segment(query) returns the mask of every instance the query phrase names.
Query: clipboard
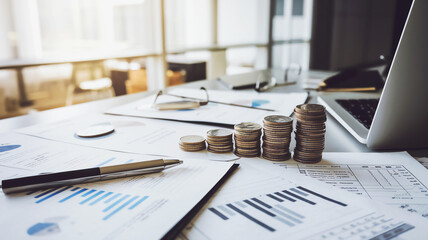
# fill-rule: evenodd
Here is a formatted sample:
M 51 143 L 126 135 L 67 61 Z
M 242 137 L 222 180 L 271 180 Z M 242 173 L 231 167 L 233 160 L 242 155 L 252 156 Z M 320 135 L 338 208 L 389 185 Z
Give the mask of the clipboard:
M 384 84 L 383 79 L 379 72 L 375 70 L 347 70 L 330 77 L 321 82 L 316 91 L 337 92 L 350 92 L 373 91 L 381 90 Z
M 240 164 L 236 163 L 231 166 L 231 167 L 226 173 L 217 183 L 199 202 L 171 229 L 160 239 L 167 240 L 171 239 L 176 239 L 177 236 L 187 225 L 199 211 L 210 199 L 214 194 L 226 181 L 234 172 L 238 167 L 239 165 Z

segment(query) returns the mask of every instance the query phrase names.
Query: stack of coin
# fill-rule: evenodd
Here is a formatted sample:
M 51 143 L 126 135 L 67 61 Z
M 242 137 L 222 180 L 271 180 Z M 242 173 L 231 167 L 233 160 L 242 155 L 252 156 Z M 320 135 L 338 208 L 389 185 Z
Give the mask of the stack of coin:
M 209 130 L 207 133 L 207 142 L 208 146 L 207 150 L 214 153 L 223 153 L 232 152 L 233 150 L 232 131 L 225 129 L 212 129 L 214 130 Z
M 322 157 L 322 153 L 324 149 L 325 135 L 326 128 L 325 127 L 326 115 L 324 106 L 316 104 L 304 104 L 296 106 L 294 112 L 297 119 L 296 129 L 295 133 L 296 145 L 293 158 L 297 161 L 304 163 L 315 163 L 321 161 Z
M 266 159 L 276 161 L 287 160 L 291 158 L 291 155 L 289 151 L 289 147 L 291 138 L 291 134 L 293 127 L 293 119 L 289 117 L 280 115 L 272 115 L 264 118 L 263 123 L 264 123 L 263 132 L 264 132 L 263 139 L 263 152 L 262 156 Z
M 194 135 L 188 135 L 180 138 L 179 147 L 184 151 L 192 152 L 196 151 L 200 151 L 206 149 L 206 145 L 205 140 L 202 136 Z
M 256 157 L 260 156 L 261 151 L 260 147 L 261 129 L 262 129 L 260 125 L 256 123 L 244 122 L 239 124 L 235 125 L 234 130 L 235 130 L 234 134 L 235 144 L 235 154 L 240 157 Z

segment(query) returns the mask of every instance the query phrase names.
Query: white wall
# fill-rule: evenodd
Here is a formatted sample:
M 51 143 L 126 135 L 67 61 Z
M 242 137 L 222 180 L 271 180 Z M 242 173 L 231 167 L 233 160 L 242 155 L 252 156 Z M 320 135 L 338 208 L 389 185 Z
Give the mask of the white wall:
M 1 0 L 0 3 L 0 60 L 3 59 L 9 59 L 14 57 L 13 45 L 11 37 L 14 37 L 13 31 L 13 27 L 11 13 L 11 5 L 10 0 Z
M 236 44 L 247 43 L 266 42 L 268 38 L 268 27 L 269 5 L 269 1 L 265 0 L 218 0 L 218 12 L 219 44 Z

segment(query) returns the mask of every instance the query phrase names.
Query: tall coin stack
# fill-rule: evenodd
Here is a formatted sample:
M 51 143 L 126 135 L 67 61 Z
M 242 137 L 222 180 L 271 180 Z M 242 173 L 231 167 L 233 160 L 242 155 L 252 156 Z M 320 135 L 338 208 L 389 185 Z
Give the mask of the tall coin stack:
M 180 138 L 179 147 L 184 151 L 191 152 L 200 151 L 206 149 L 206 145 L 205 140 L 202 136 L 194 135 L 188 135 Z
M 232 131 L 225 129 L 214 129 L 208 131 L 206 140 L 208 144 L 208 146 L 207 150 L 214 153 L 223 153 L 232 152 L 233 150 Z
M 263 122 L 264 124 L 263 133 L 264 131 L 263 140 L 263 158 L 274 161 L 279 161 L 291 159 L 291 155 L 289 151 L 289 147 L 291 138 L 291 134 L 293 127 L 293 119 L 289 117 L 280 115 L 272 115 L 264 118 Z
M 234 126 L 235 152 L 236 155 L 240 157 L 256 157 L 260 156 L 261 151 L 260 146 L 261 130 L 262 128 L 258 123 L 244 122 Z
M 316 163 L 322 160 L 322 153 L 324 149 L 325 135 L 326 129 L 325 124 L 326 118 L 325 107 L 321 105 L 315 104 L 304 104 L 296 106 L 294 111 L 297 121 L 295 134 L 296 144 L 293 157 L 296 161 L 304 163 Z

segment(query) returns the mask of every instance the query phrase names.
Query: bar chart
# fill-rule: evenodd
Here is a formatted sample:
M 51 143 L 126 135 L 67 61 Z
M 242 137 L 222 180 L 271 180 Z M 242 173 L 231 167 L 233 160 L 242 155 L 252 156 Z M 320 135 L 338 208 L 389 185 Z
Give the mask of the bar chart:
M 108 220 L 121 211 L 132 211 L 141 205 L 150 196 L 143 196 L 127 194 L 117 193 L 109 191 L 69 186 L 54 188 L 41 191 L 34 191 L 26 193 L 26 195 L 34 196 L 35 204 L 43 204 L 47 203 L 52 204 L 64 204 L 68 203 L 84 207 L 92 207 L 96 206 L 101 210 L 101 214 L 103 214 L 102 220 Z
M 297 187 L 273 192 L 262 195 L 228 203 L 208 208 L 210 212 L 225 221 L 238 216 L 246 219 L 259 227 L 271 232 L 275 232 L 277 229 L 269 225 L 269 222 L 265 222 L 257 217 L 256 215 L 249 213 L 255 211 L 276 221 L 287 227 L 294 227 L 300 224 L 303 224 L 306 218 L 304 213 L 295 210 L 296 204 L 294 206 L 293 203 L 300 203 L 305 205 L 306 210 L 312 206 L 316 205 L 320 202 L 326 202 L 331 203 L 340 207 L 346 207 L 347 204 L 329 197 L 320 194 L 307 188 L 298 185 Z
M 234 162 L 222 162 L 206 161 L 202 159 L 186 158 L 181 166 L 157 173 L 93 182 L 84 182 L 70 186 L 62 186 L 55 188 L 46 184 L 49 189 L 30 192 L 7 194 L 0 195 L 0 224 L 6 231 L 1 239 L 29 239 L 31 235 L 37 238 L 52 236 L 49 239 L 81 239 L 83 235 L 85 239 L 160 239 L 193 210 L 199 203 L 234 166 Z M 107 150 L 79 145 L 53 141 L 22 134 L 10 134 L 0 139 L 2 143 L 9 145 L 13 144 L 22 146 L 0 154 L 0 179 L 14 178 L 24 176 L 30 176 L 42 173 L 51 173 L 113 165 L 157 159 L 159 156 L 137 154 Z
M 255 181 L 248 181 L 248 171 L 240 180 L 229 186 L 224 188 L 195 220 L 185 228 L 181 235 L 182 239 L 322 239 L 390 239 L 413 230 L 416 226 L 416 222 L 409 221 L 405 216 L 400 214 L 395 217 L 370 207 L 372 203 L 366 199 L 357 197 L 353 198 L 351 194 L 331 188 L 326 189 L 324 185 L 317 185 L 315 181 L 297 174 L 293 174 L 294 181 L 279 177 L 271 177 Z

